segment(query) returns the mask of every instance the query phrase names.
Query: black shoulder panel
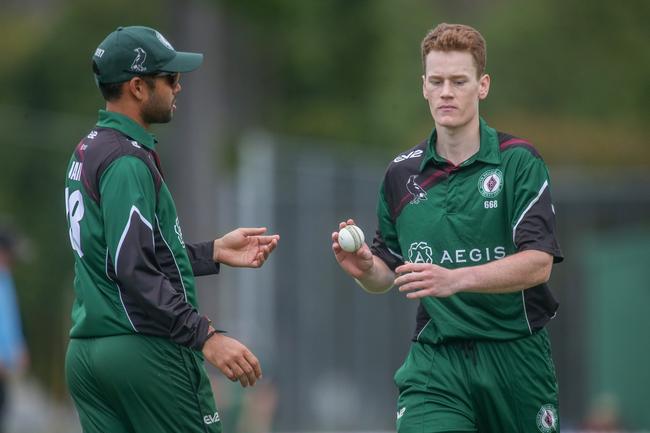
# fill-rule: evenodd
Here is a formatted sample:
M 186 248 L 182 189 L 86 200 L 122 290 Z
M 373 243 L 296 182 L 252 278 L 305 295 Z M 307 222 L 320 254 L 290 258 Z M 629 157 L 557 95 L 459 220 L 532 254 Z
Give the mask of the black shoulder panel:
M 123 156 L 134 156 L 142 160 L 150 170 L 156 187 L 156 192 L 160 189 L 163 179 L 152 152 L 118 131 L 110 128 L 96 128 L 81 141 L 75 150 L 75 155 L 78 161 L 82 163 L 81 180 L 88 194 L 98 204 L 100 200 L 99 187 L 101 176 L 111 163 Z
M 428 140 L 425 140 L 417 145 L 401 153 L 391 161 L 386 170 L 384 181 L 384 194 L 391 217 L 395 220 L 403 208 L 412 198 L 410 191 L 414 191 L 414 194 L 423 194 L 419 189 L 418 180 L 422 176 L 420 173 L 420 168 L 427 149 Z M 407 191 L 407 185 L 412 186 Z

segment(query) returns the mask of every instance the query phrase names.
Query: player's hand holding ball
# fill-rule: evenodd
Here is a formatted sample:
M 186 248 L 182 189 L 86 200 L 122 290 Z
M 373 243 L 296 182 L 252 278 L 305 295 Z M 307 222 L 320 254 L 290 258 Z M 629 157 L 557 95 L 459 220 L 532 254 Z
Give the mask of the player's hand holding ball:
M 339 222 L 339 232 L 332 232 L 332 249 L 339 264 L 348 274 L 355 278 L 359 278 L 369 271 L 373 264 L 372 254 L 368 246 L 365 242 L 365 237 L 363 231 L 355 223 L 351 218 L 346 221 Z
M 338 242 L 340 246 L 344 251 L 352 253 L 357 251 L 364 244 L 365 238 L 363 231 L 357 226 L 352 224 L 353 225 L 347 225 L 340 229 L 338 233 Z

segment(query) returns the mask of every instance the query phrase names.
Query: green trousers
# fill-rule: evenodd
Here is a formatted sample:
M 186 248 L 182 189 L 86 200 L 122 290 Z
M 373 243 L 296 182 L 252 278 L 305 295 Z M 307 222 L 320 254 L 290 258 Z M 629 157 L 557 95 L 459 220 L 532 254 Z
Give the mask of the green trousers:
M 558 406 L 558 389 L 547 332 L 543 330 L 533 335 L 511 341 L 457 341 L 434 345 L 413 343 L 407 358 L 395 375 L 395 382 L 399 390 L 397 413 L 397 432 L 403 433 L 477 432 L 482 433 L 548 433 L 559 432 Z
M 95 338 L 71 339 L 68 347 L 65 366 L 67 383 L 78 413 L 84 433 L 221 433 L 221 424 L 208 378 L 199 353 L 165 339 L 135 334 Z

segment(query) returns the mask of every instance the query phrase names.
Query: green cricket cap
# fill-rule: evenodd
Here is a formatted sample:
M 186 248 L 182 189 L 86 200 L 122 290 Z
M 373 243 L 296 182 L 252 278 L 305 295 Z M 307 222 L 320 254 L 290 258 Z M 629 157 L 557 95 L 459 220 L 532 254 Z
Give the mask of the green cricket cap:
M 96 65 L 94 69 L 96 80 L 101 83 L 116 83 L 126 81 L 135 76 L 168 72 L 172 73 L 179 72 L 183 73 L 195 70 L 202 64 L 204 54 L 198 53 L 176 51 L 173 47 L 161 33 L 154 29 L 142 26 L 130 26 L 128 27 L 119 27 L 105 38 L 96 49 L 92 57 Z

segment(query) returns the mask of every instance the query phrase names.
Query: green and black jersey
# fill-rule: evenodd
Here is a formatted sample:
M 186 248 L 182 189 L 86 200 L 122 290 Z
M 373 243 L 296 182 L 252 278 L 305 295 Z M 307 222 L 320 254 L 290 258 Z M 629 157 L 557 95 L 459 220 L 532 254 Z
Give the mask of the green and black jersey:
M 371 250 L 393 270 L 403 262 L 432 263 L 451 269 L 483 264 L 523 250 L 538 250 L 550 253 L 556 263 L 564 259 L 555 235 L 555 216 L 550 191 L 548 171 L 541 157 L 529 142 L 492 129 L 481 118 L 480 127 L 480 149 L 475 155 L 457 167 L 435 153 L 436 130 L 427 140 L 398 156 L 388 166 L 380 191 L 378 205 L 378 229 Z M 435 344 L 452 339 L 479 339 L 506 340 L 528 335 L 542 328 L 555 315 L 558 305 L 545 283 L 519 292 L 499 294 L 460 293 L 447 298 L 422 297 L 418 313 L 415 340 Z
M 218 273 L 219 267 L 212 261 L 213 245 L 211 241 L 197 244 L 184 243 L 173 199 L 164 181 L 155 148 L 156 138 L 129 118 L 117 113 L 100 110 L 98 124 L 77 146 L 70 160 L 66 177 L 65 200 L 70 239 L 75 259 L 75 300 L 72 311 L 71 338 L 97 337 L 135 333 L 139 333 L 167 338 L 181 345 L 200 350 L 207 335 L 209 320 L 198 313 L 194 276 Z

